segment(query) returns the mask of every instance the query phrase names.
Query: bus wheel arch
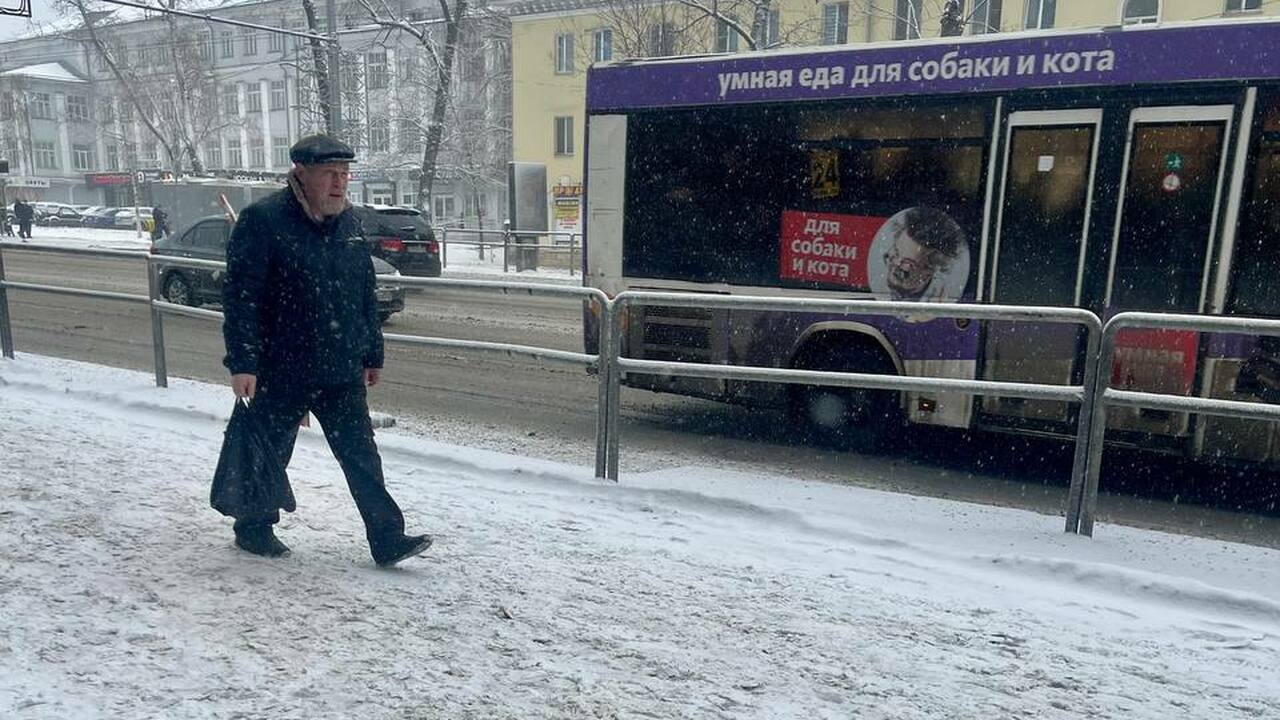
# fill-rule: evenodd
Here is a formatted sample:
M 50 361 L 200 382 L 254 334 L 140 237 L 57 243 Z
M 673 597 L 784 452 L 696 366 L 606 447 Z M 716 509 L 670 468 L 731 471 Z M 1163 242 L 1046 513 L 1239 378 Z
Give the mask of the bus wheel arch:
M 895 391 L 807 385 L 789 385 L 788 406 L 794 426 L 805 440 L 825 446 L 862 451 L 886 449 L 902 424 L 901 393 Z M 802 337 L 791 357 L 790 367 L 796 369 L 863 372 L 896 375 L 902 375 L 901 360 L 876 328 L 831 323 L 825 327 L 814 326 Z

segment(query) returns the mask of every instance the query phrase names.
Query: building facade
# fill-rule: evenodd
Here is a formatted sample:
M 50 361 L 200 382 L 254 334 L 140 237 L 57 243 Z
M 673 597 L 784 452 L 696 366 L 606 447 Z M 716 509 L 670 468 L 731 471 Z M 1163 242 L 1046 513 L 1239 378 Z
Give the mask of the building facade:
M 130 175 L 155 176 L 159 171 L 282 179 L 289 168 L 288 149 L 299 137 L 326 127 L 309 41 L 301 37 L 200 20 L 123 11 L 95 18 L 92 30 L 76 19 L 66 19 L 55 34 L 0 44 L 0 144 L 19 183 L 32 177 L 38 199 L 85 204 L 114 204 L 124 201 Z M 437 79 L 432 59 L 442 42 L 444 24 L 433 17 L 435 5 L 397 6 L 380 20 L 409 21 L 422 30 L 431 48 L 406 33 L 384 29 L 356 2 L 339 3 L 341 134 L 358 152 L 351 199 L 370 203 L 418 205 L 417 189 Z M 509 29 L 503 16 L 486 11 L 464 20 L 431 197 L 426 204 L 437 222 L 499 224 L 505 212 L 505 166 L 510 157 Z M 210 15 L 264 26 L 302 30 L 306 25 L 299 3 L 278 0 L 221 6 Z

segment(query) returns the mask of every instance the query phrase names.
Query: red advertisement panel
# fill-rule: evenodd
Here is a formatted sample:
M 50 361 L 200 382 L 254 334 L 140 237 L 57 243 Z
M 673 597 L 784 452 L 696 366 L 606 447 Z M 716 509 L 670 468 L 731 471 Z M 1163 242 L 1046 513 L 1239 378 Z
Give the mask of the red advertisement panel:
M 869 288 L 868 275 L 868 251 L 877 232 L 889 218 L 881 217 L 847 215 L 787 210 L 783 212 L 780 236 L 780 278 L 787 279 L 836 284 L 865 290 Z
M 1193 331 L 1154 330 L 1122 330 L 1118 332 L 1115 359 L 1112 371 L 1112 386 L 1123 389 L 1190 395 L 1194 382 L 1198 344 L 1198 333 Z

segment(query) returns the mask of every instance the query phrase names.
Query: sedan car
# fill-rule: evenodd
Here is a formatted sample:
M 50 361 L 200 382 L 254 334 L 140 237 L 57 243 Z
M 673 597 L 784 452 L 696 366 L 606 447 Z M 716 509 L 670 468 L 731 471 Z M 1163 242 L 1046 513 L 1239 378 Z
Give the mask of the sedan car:
M 180 233 L 153 241 L 150 252 L 154 255 L 180 257 L 224 262 L 232 225 L 224 216 L 210 216 L 197 221 L 190 227 Z M 160 285 L 162 298 L 170 303 L 193 306 L 209 303 L 221 303 L 224 270 L 161 265 L 160 267 Z M 385 323 L 393 314 L 404 310 L 404 288 L 386 283 L 401 275 L 394 267 L 377 257 L 373 257 L 374 271 L 380 281 L 376 293 L 380 320 Z
M 380 205 L 357 205 L 353 209 L 363 226 L 365 236 L 369 242 L 371 254 L 388 262 L 405 275 L 418 276 L 440 276 L 442 267 L 439 246 L 427 221 L 417 209 Z

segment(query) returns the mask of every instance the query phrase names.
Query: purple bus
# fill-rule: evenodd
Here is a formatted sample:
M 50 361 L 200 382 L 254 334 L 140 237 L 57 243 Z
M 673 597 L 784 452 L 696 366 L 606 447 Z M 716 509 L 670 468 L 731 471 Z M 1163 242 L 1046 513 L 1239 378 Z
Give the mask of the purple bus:
M 1088 308 L 1103 317 L 1130 310 L 1280 316 L 1280 22 L 1241 21 L 1002 35 L 761 53 L 629 61 L 591 67 L 587 80 L 586 282 L 612 295 L 629 289 L 774 296 L 858 297 Z M 927 317 L 907 318 L 638 307 L 625 321 L 624 353 L 636 358 L 1052 383 L 1080 382 L 1084 338 L 1073 328 Z M 814 432 L 858 444 L 874 443 L 908 423 L 1056 434 L 1072 434 L 1077 408 L 1061 402 L 914 392 L 901 393 L 630 374 L 629 386 L 786 408 Z M 1165 331 L 1122 333 L 1112 380 L 1119 388 L 1280 402 L 1280 349 L 1272 341 Z M 1191 454 L 1262 461 L 1280 459 L 1280 431 L 1275 424 L 1117 407 L 1110 419 L 1114 440 Z

